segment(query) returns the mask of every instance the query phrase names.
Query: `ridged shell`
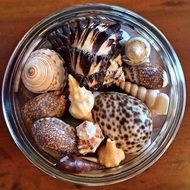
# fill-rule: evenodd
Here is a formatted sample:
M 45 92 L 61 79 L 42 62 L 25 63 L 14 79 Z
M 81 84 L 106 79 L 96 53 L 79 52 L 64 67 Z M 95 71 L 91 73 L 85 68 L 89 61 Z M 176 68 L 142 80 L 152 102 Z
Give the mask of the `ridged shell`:
M 110 59 L 117 56 L 119 53 L 114 57 L 115 50 L 119 49 L 119 42 L 122 38 L 122 31 L 120 30 L 121 26 L 117 23 L 108 19 L 102 19 L 95 17 L 87 17 L 85 18 L 79 19 L 64 23 L 61 27 L 51 33 L 48 38 L 54 49 L 59 52 L 62 56 L 68 63 L 70 70 L 71 74 L 79 81 L 80 85 L 92 89 L 97 89 L 103 85 L 106 72 L 111 63 L 110 64 Z M 68 54 L 70 55 L 68 58 Z
M 125 94 L 113 92 L 106 93 L 102 93 L 96 97 L 94 107 L 92 111 L 94 122 L 98 123 L 102 130 L 104 135 L 108 136 L 110 139 L 115 141 L 118 148 L 122 148 L 126 153 L 135 153 L 144 147 L 148 142 L 151 137 L 153 124 L 151 114 L 148 108 L 141 101 L 134 97 Z
M 68 154 L 70 153 L 74 153 L 78 152 L 76 146 L 77 140 L 75 128 L 67 124 L 61 120 L 53 117 L 52 118 L 48 117 L 47 118 L 43 118 L 38 120 L 34 122 L 32 130 L 34 138 L 39 147 L 42 149 L 46 152 L 55 157 L 58 158 L 63 154 L 67 153 Z
M 141 86 L 143 86 L 150 89 L 159 89 L 164 87 L 168 85 L 168 80 L 166 72 L 164 71 L 162 67 L 156 64 L 150 63 L 143 63 L 143 64 L 136 66 L 131 66 L 126 64 L 123 66 L 123 70 L 125 75 L 126 82 L 128 79 L 128 81 L 133 82 Z
M 94 105 L 94 97 L 91 91 L 88 90 L 84 87 L 80 87 L 78 83 L 75 78 L 71 75 L 70 74 L 68 78 L 69 84 L 69 90 L 70 94 L 69 95 L 69 99 L 71 103 L 69 109 L 69 111 L 73 117 L 77 119 L 90 120 L 90 121 L 92 120 L 92 116 L 91 111 Z
M 146 89 L 145 87 L 141 86 L 139 86 L 136 84 L 129 82 L 121 81 L 123 82 L 117 83 L 117 87 L 118 86 L 126 92 L 139 99 L 143 101 L 147 106 L 149 108 L 157 114 L 162 115 L 166 115 L 168 111 L 169 103 L 169 97 L 167 94 L 157 91 L 159 90 Z
M 63 68 L 64 61 L 55 51 L 48 49 L 41 49 L 33 52 L 31 54 L 26 62 L 22 72 L 22 80 L 26 88 L 30 91 L 34 93 L 41 93 L 49 91 L 58 90 L 65 87 L 67 78 L 67 73 L 64 67 Z

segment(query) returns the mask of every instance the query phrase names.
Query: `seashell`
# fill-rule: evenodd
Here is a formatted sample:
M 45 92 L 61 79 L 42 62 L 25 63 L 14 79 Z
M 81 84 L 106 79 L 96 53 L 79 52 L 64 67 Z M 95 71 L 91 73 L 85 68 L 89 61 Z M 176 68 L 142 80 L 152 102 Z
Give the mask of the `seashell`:
M 35 140 L 39 147 L 43 150 L 56 158 L 59 158 L 62 154 L 66 153 L 68 154 L 73 153 L 77 153 L 77 140 L 75 128 L 67 124 L 61 120 L 57 118 L 53 117 L 52 118 L 48 117 L 37 120 L 34 123 L 32 128 L 32 132 Z
M 93 170 L 97 170 L 106 168 L 98 163 L 91 161 L 88 160 L 78 156 L 73 156 L 73 155 L 71 156 L 66 156 L 61 159 L 60 158 L 60 162 L 58 162 L 56 166 L 60 169 L 71 173 L 82 173 L 87 172 Z
M 35 121 L 41 118 L 46 117 L 60 117 L 64 114 L 66 107 L 66 103 L 65 96 L 60 93 L 62 92 L 58 91 L 53 91 L 55 92 L 52 92 L 41 94 L 26 102 L 22 108 L 21 109 L 21 114 L 26 126 L 29 127 L 29 131 L 30 130 L 32 129 L 30 128 L 33 123 Z
M 108 92 L 106 93 L 102 93 L 98 96 L 95 99 L 94 107 L 92 111 L 94 122 L 97 122 L 102 130 L 104 135 L 115 141 L 118 148 L 122 148 L 126 153 L 135 153 L 144 147 L 148 142 L 151 137 L 153 124 L 151 114 L 148 108 L 141 101 L 134 97 L 125 94 L 113 92 Z
M 168 111 L 169 103 L 169 97 L 167 94 L 163 93 L 162 93 L 157 90 L 146 89 L 146 88 L 142 86 L 138 86 L 138 85 L 127 81 L 127 82 L 124 81 L 122 82 L 117 83 L 117 87 L 118 86 L 126 92 L 136 97 L 144 102 L 147 106 L 149 108 L 157 114 L 162 115 L 166 115 Z
M 71 102 L 69 109 L 69 111 L 74 118 L 79 119 L 87 120 L 92 121 L 92 116 L 91 111 L 94 105 L 94 97 L 91 91 L 85 89 L 85 87 L 80 87 L 78 83 L 75 78 L 71 75 L 68 76 L 69 86 L 69 90 L 70 94 L 69 95 L 69 99 Z
M 114 167 L 119 165 L 121 161 L 125 159 L 125 154 L 123 150 L 116 147 L 115 141 L 110 140 L 112 139 L 107 139 L 106 145 L 104 145 L 99 149 L 98 153 L 98 157 L 100 164 L 101 164 L 107 167 Z
M 102 141 L 103 141 L 104 137 L 100 128 L 98 124 L 94 124 L 94 123 L 88 121 L 84 121 L 83 123 L 76 127 L 77 135 L 79 139 L 78 142 L 78 149 L 80 153 L 84 155 L 88 153 L 94 153 Z
M 150 89 L 157 89 L 165 87 L 168 85 L 168 80 L 166 72 L 163 69 L 163 68 L 156 64 L 150 63 L 144 63 L 144 64 L 136 66 L 125 65 L 124 64 L 123 69 L 125 76 L 125 80 L 128 81 L 132 82 Z
M 41 93 L 49 91 L 58 90 L 65 87 L 67 78 L 67 73 L 64 67 L 63 68 L 64 62 L 64 61 L 55 51 L 48 49 L 40 49 L 31 53 L 31 54 L 27 60 L 24 67 L 21 75 L 23 83 L 28 90 L 34 93 Z
M 51 33 L 48 37 L 49 40 L 55 50 L 58 51 L 67 62 L 70 69 L 70 73 L 79 81 L 80 86 L 83 86 L 89 89 L 97 89 L 103 86 L 103 82 L 105 86 L 108 83 L 104 83 L 104 79 L 107 70 L 111 64 L 110 60 L 118 56 L 119 55 L 119 42 L 122 38 L 122 33 L 120 24 L 112 20 L 108 19 L 104 19 L 96 17 L 84 17 L 86 18 L 71 20 L 73 21 L 63 23 L 63 25 L 59 28 Z M 115 61 L 115 68 L 120 67 L 120 65 L 117 65 L 118 61 Z M 117 54 L 115 56 L 115 50 L 118 50 Z M 110 81 L 108 84 L 110 85 Z
M 133 37 L 125 43 L 125 57 L 123 59 L 124 62 L 128 64 L 135 65 L 141 64 L 142 63 L 148 59 L 150 54 L 151 50 L 150 44 L 144 38 L 140 37 Z

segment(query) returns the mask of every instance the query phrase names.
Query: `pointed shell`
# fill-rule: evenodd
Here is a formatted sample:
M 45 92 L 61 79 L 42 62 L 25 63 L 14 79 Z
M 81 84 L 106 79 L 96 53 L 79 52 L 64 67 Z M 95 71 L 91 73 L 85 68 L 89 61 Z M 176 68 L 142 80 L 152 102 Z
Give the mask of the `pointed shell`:
M 132 83 L 128 81 L 127 82 L 124 81 L 117 83 L 117 87 L 118 86 L 126 92 L 136 97 L 144 102 L 150 110 L 154 111 L 157 114 L 162 115 L 166 115 L 168 111 L 169 105 L 169 97 L 168 95 L 158 91 L 159 90 L 146 89 L 146 88 L 142 86 L 138 86 L 137 84 Z
M 116 145 L 115 141 L 110 140 L 112 139 L 107 139 L 106 144 L 107 145 L 104 145 L 99 149 L 98 154 L 98 159 L 101 164 L 107 167 L 114 167 L 119 165 L 121 161 L 125 159 L 125 154 L 123 150 L 116 147 Z
M 41 49 L 33 52 L 31 54 L 26 62 L 22 72 L 22 80 L 26 88 L 30 91 L 34 93 L 41 93 L 49 91 L 58 90 L 65 87 L 66 84 L 67 74 L 64 67 L 63 66 L 64 62 L 62 58 L 55 52 L 53 50 L 47 49 Z
M 62 92 L 56 91 L 54 92 L 44 93 L 37 96 L 30 100 L 25 103 L 21 110 L 22 117 L 27 127 L 29 127 L 29 131 L 33 122 L 41 118 L 46 117 L 60 117 L 64 114 L 66 107 L 66 103 L 65 96 L 60 93 Z
M 85 89 L 85 87 L 80 87 L 78 83 L 75 78 L 71 75 L 70 74 L 68 78 L 69 82 L 69 90 L 70 94 L 69 95 L 69 99 L 71 103 L 69 109 L 69 111 L 74 118 L 79 119 L 87 120 L 92 121 L 92 118 L 91 111 L 94 105 L 94 97 L 91 91 Z
M 152 89 L 157 89 L 162 88 L 168 85 L 168 80 L 166 72 L 164 71 L 162 67 L 156 64 L 150 63 L 144 63 L 141 65 L 135 66 L 125 65 L 124 64 L 123 69 L 125 76 L 126 81 L 129 80 L 127 81 L 133 82 L 141 86 Z
M 76 127 L 77 135 L 79 139 L 78 142 L 78 149 L 80 153 L 84 155 L 88 153 L 94 153 L 102 141 L 103 141 L 104 137 L 100 128 L 98 124 L 97 123 L 95 124 L 91 122 L 85 121 L 83 123 Z
M 68 153 L 74 153 L 78 152 L 76 146 L 77 140 L 75 128 L 67 124 L 61 120 L 57 118 L 51 117 L 53 118 L 47 117 L 38 120 L 34 122 L 32 130 L 34 138 L 39 147 L 44 150 L 44 151 L 57 158 L 61 156 L 61 154 Z
M 143 38 L 141 37 L 133 37 L 125 43 L 125 53 L 126 59 L 123 59 L 123 61 L 129 64 L 133 65 L 137 65 L 142 63 L 147 60 L 150 54 L 151 50 L 150 44 Z
M 108 92 L 106 93 L 102 93 L 95 98 L 95 102 L 93 110 L 92 110 L 94 122 L 98 123 L 102 130 L 104 135 L 108 136 L 110 139 L 115 141 L 118 148 L 122 148 L 126 153 L 135 153 L 144 147 L 148 142 L 151 137 L 153 124 L 152 117 L 150 112 L 146 105 L 136 98 L 125 94 L 113 92 Z

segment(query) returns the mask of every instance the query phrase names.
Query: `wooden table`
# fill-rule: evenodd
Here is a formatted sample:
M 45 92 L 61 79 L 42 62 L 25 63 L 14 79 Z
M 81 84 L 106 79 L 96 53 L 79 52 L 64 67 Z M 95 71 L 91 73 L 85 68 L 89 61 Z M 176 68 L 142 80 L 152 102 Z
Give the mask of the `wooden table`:
M 175 49 L 178 55 L 186 75 L 187 91 L 188 92 L 190 85 L 190 60 L 190 0 L 127 0 L 104 0 L 100 1 L 96 0 L 72 0 L 68 1 L 60 0 L 52 1 L 54 0 L 0 0 L 0 77 L 1 85 L 6 66 L 10 56 L 18 42 L 26 31 L 45 16 L 50 14 L 56 10 L 73 5 L 77 3 L 98 2 L 113 4 L 125 7 L 142 15 L 154 24 L 164 33 Z M 190 121 L 190 100 L 190 96 L 187 92 L 187 106 L 185 115 L 180 129 L 173 143 L 162 157 L 151 167 L 143 173 L 127 181 L 122 183 L 104 187 L 95 187 L 92 189 L 144 189 L 163 190 L 178 189 L 183 190 L 190 189 L 190 129 L 189 125 Z M 89 188 L 60 181 L 52 178 L 42 172 L 29 162 L 17 147 L 10 136 L 3 118 L 2 110 L 0 113 L 0 189 L 23 190 L 28 190 L 45 189 L 49 190 L 64 189 L 87 189 Z

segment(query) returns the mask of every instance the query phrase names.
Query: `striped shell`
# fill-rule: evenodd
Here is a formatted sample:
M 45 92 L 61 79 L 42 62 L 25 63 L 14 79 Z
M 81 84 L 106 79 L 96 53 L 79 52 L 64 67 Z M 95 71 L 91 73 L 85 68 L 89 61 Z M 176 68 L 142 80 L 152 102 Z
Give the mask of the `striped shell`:
M 126 64 L 123 66 L 123 69 L 125 76 L 126 81 L 129 81 L 145 87 L 149 89 L 157 89 L 162 88 L 168 85 L 168 80 L 166 72 L 163 69 L 163 68 L 156 64 L 150 63 L 143 63 L 143 64 L 135 66 L 131 66 Z
M 64 67 L 63 66 L 64 62 L 62 58 L 54 51 L 49 49 L 42 49 L 32 52 L 31 54 L 26 62 L 22 72 L 22 80 L 26 88 L 30 91 L 34 93 L 41 93 L 49 91 L 58 90 L 65 87 L 67 78 L 67 74 Z
M 70 69 L 71 74 L 80 82 L 80 86 L 84 86 L 91 89 L 97 89 L 104 85 L 110 85 L 110 80 L 109 83 L 105 83 L 104 80 L 107 70 L 111 64 L 110 59 L 114 60 L 116 57 L 118 60 L 119 52 L 118 50 L 116 53 L 117 48 L 119 50 L 119 42 L 122 38 L 122 33 L 120 24 L 110 20 L 103 18 L 91 17 L 87 17 L 63 23 L 59 28 L 51 33 L 48 38 L 54 49 L 59 52 L 66 61 Z M 115 61 L 115 72 L 121 66 L 121 62 Z M 114 74 L 111 76 L 115 78 Z

